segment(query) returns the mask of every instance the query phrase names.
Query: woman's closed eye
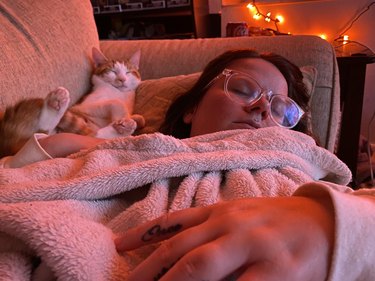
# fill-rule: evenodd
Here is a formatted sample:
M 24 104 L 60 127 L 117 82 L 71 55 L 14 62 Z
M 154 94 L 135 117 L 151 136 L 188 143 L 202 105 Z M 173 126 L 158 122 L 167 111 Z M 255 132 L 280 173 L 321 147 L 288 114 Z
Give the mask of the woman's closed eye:
M 257 97 L 259 91 L 258 91 L 253 87 L 247 83 L 231 83 L 231 85 L 228 85 L 228 92 L 239 97 L 247 99 L 251 99 Z
M 230 91 L 230 93 L 238 96 L 242 96 L 246 98 L 248 98 L 252 96 L 253 94 L 248 88 L 244 87 L 242 88 L 232 88 Z

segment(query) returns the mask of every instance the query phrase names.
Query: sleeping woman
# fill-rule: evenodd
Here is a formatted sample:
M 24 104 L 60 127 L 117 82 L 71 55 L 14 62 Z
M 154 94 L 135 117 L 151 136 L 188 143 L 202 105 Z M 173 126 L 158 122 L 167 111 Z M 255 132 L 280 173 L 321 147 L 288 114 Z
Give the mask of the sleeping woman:
M 375 270 L 372 264 L 375 254 L 367 250 L 374 242 L 374 235 L 365 235 L 375 230 L 375 209 L 373 193 L 368 191 L 364 197 L 347 194 L 348 188 L 323 182 L 311 182 L 300 186 L 289 196 L 253 198 L 246 197 L 196 207 L 170 213 L 118 235 L 114 242 L 120 254 L 148 244 L 165 240 L 158 248 L 134 269 L 126 280 L 132 281 L 139 280 L 178 280 L 182 281 L 199 280 L 267 280 L 375 280 Z M 302 81 L 302 75 L 297 67 L 282 57 L 272 54 L 260 54 L 252 50 L 236 50 L 226 52 L 209 63 L 192 89 L 175 101 L 170 108 L 160 131 L 179 139 L 195 139 L 195 148 L 199 151 L 200 136 L 209 136 L 215 140 L 221 136 L 218 132 L 238 132 L 262 129 L 279 133 L 279 137 L 287 139 L 288 133 L 294 136 L 290 130 L 294 130 L 311 135 L 308 116 L 308 97 Z M 41 138 L 35 141 L 43 157 L 64 157 L 72 153 L 102 144 L 104 140 L 71 134 L 59 134 Z M 350 257 L 355 254 L 357 260 L 354 268 L 349 267 Z M 363 216 L 363 211 L 370 216 Z

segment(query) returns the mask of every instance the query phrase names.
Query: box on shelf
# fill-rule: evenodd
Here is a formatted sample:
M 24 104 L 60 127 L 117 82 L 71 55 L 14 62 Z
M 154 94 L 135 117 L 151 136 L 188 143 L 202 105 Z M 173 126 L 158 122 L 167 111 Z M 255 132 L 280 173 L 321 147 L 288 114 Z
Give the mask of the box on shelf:
M 190 4 L 190 0 L 167 0 L 167 7 L 176 7 L 189 6 Z

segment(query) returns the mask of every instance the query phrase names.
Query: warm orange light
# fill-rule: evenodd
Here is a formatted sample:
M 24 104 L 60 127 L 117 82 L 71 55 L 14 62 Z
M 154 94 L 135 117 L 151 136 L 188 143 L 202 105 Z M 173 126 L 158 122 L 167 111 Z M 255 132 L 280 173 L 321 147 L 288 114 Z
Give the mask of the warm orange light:
M 254 14 L 253 17 L 255 20 L 259 20 L 261 17 L 262 16 L 258 13 L 259 14 Z
M 250 5 L 249 3 L 246 7 L 250 10 L 252 11 L 256 10 L 255 6 L 250 3 Z
M 347 35 L 343 35 L 343 44 L 347 44 L 349 40 L 349 36 Z
M 325 40 L 327 40 L 327 35 L 325 34 L 320 34 L 319 37 Z
M 271 17 L 271 12 L 268 12 L 265 18 L 266 23 L 267 22 L 270 22 L 271 20 L 270 15 Z
M 277 15 L 276 18 L 277 19 L 279 23 L 283 23 L 284 21 L 284 17 L 281 15 Z

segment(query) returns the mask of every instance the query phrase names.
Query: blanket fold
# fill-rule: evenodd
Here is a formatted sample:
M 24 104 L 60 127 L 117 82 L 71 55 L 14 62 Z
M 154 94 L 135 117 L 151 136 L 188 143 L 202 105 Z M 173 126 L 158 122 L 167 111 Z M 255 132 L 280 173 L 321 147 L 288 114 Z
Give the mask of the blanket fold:
M 180 140 L 158 133 L 110 140 L 94 148 L 80 152 L 63 159 L 53 159 L 36 163 L 19 169 L 0 169 L 0 235 L 0 272 L 0 276 L 8 276 L 21 271 L 30 281 L 33 277 L 42 280 L 50 280 L 51 274 L 59 280 L 126 280 L 127 273 L 146 256 L 151 249 L 143 249 L 120 255 L 114 249 L 113 234 L 130 228 L 166 213 L 190 207 L 210 205 L 223 200 L 260 196 L 290 196 L 302 183 L 325 179 L 344 185 L 350 182 L 351 175 L 349 169 L 337 157 L 326 150 L 316 146 L 313 139 L 298 132 L 273 127 L 250 131 L 246 130 L 226 131 Z M 19 239 L 24 247 L 6 246 L 8 238 Z M 36 256 L 42 261 L 36 271 L 27 261 Z M 16 263 L 9 262 L 11 258 L 20 261 Z

